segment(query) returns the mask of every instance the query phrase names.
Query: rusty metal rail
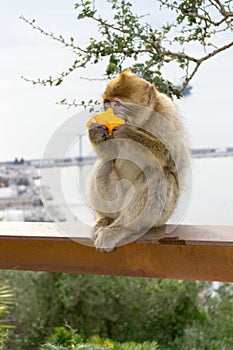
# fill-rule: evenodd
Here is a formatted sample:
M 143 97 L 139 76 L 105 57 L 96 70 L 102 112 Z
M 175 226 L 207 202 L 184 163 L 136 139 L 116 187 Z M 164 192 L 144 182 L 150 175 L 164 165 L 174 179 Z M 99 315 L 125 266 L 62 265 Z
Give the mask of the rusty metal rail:
M 82 237 L 71 239 L 62 235 L 52 223 L 28 223 L 0 222 L 0 269 L 6 269 L 63 272 L 86 274 L 99 274 L 133 276 L 195 280 L 226 281 L 233 282 L 233 226 L 208 226 L 182 225 L 178 227 L 169 235 L 165 233 L 164 229 L 152 230 L 137 241 L 117 248 L 114 252 L 105 254 L 97 251 L 92 247 L 88 246 L 92 244 L 88 236 L 88 232 L 80 232 Z

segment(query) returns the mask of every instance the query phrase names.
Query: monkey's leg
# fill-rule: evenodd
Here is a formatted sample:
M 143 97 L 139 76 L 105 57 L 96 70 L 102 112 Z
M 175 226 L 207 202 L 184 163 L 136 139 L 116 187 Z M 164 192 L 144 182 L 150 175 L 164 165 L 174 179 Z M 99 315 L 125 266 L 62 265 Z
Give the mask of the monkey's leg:
M 106 217 L 102 217 L 98 219 L 95 224 L 95 228 L 98 229 L 101 227 L 105 227 L 110 225 L 114 220 L 113 218 Z
M 91 181 L 89 189 L 89 198 L 90 204 L 92 208 L 99 217 L 99 218 L 94 225 L 91 230 L 91 237 L 94 241 L 96 238 L 96 232 L 102 227 L 110 225 L 117 216 L 119 210 L 121 198 L 120 193 L 116 191 L 116 183 L 118 182 L 118 178 L 116 173 L 113 168 L 113 161 L 109 161 L 105 162 L 101 161 L 97 161 L 92 171 Z
M 145 181 L 144 174 L 134 183 L 135 193 L 129 205 L 121 211 L 119 215 L 113 223 L 107 227 L 101 228 L 97 231 L 97 237 L 95 241 L 95 245 L 98 250 L 105 252 L 110 252 L 118 245 L 122 243 L 125 244 L 130 242 L 138 238 L 149 230 L 153 226 L 155 226 L 161 215 L 166 204 L 166 192 L 164 188 L 163 178 L 158 177 L 156 186 L 148 186 L 148 181 L 153 183 L 154 179 Z M 161 226 L 161 219 L 160 224 Z
M 91 237 L 93 240 L 94 241 L 96 239 L 98 230 L 104 227 L 106 227 L 110 225 L 114 220 L 113 218 L 106 217 L 102 217 L 98 219 L 97 220 L 91 230 Z
M 138 238 L 152 227 L 164 225 L 167 222 L 168 212 L 170 212 L 169 206 L 173 206 L 166 202 L 167 191 L 169 179 L 167 175 L 170 171 L 168 166 L 169 162 L 169 153 L 160 141 L 131 126 L 123 126 L 115 130 L 114 137 L 123 139 L 121 145 L 128 148 L 129 156 L 129 160 L 134 158 L 137 163 L 143 166 L 143 172 L 138 178 L 134 178 L 135 171 L 131 172 L 133 180 L 133 185 L 135 192 L 131 204 L 124 209 L 122 209 L 112 224 L 104 228 L 99 228 L 96 232 L 95 246 L 99 250 L 107 252 L 111 251 L 118 245 L 122 243 L 126 243 Z M 116 169 L 119 173 L 125 170 L 126 179 L 129 173 L 123 162 L 117 160 L 115 164 Z M 138 147 L 132 147 L 132 143 L 126 141 L 130 139 L 138 143 Z M 169 194 L 169 202 L 172 202 L 170 197 L 174 195 L 171 190 Z M 127 152 L 124 152 L 124 157 L 125 155 L 127 160 Z M 166 170 L 162 168 L 166 165 Z M 124 201 L 122 207 L 124 208 Z M 124 196 L 127 198 L 127 194 Z

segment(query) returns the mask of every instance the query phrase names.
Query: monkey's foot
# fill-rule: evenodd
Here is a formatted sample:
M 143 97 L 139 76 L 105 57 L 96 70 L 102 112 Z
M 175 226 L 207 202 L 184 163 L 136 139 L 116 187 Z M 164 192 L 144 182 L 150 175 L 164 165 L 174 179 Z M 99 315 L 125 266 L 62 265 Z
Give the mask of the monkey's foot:
M 94 240 L 94 244 L 97 250 L 103 252 L 110 252 L 114 250 L 122 241 L 130 237 L 133 233 L 126 229 L 120 226 L 109 226 L 111 227 L 99 228 L 99 229 L 96 233 L 96 239 Z
M 99 229 L 102 227 L 105 227 L 110 225 L 114 220 L 114 219 L 107 217 L 103 217 L 101 218 L 96 221 L 94 226 L 91 231 L 91 237 L 93 241 L 95 241 L 97 237 Z
M 106 126 L 101 124 L 97 124 L 95 122 L 93 125 L 92 123 L 89 129 L 89 137 L 91 142 L 95 145 L 99 144 L 106 140 L 108 135 L 108 130 Z

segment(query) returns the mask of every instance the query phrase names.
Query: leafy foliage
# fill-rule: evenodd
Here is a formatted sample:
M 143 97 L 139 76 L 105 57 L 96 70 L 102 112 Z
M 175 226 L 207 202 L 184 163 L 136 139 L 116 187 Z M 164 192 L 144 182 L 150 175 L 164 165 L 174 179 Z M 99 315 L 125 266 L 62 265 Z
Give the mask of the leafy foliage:
M 53 332 L 54 327 L 62 326 L 67 322 L 72 328 L 78 330 L 78 335 L 85 341 L 90 337 L 97 334 L 102 338 L 109 338 L 116 342 L 124 343 L 133 341 L 139 343 L 157 341 L 161 349 L 167 345 L 173 344 L 174 340 L 182 337 L 186 329 L 192 326 L 195 321 L 204 325 L 206 320 L 206 313 L 200 304 L 198 294 L 208 287 L 208 283 L 187 282 L 139 278 L 116 277 L 51 273 L 14 272 L 10 271 L 6 274 L 12 281 L 17 302 L 12 317 L 12 322 L 16 325 L 16 329 L 12 331 L 8 345 L 9 350 L 22 350 L 37 349 L 38 345 L 44 343 Z
M 95 22 L 99 33 L 90 39 L 86 47 L 79 46 L 74 38 L 66 39 L 61 35 L 57 36 L 44 30 L 35 24 L 35 20 L 30 21 L 21 15 L 21 18 L 33 28 L 49 38 L 58 42 L 74 52 L 75 59 L 68 69 L 57 76 L 44 79 L 33 80 L 25 79 L 37 84 L 55 86 L 59 86 L 67 76 L 80 68 L 87 68 L 89 64 L 101 64 L 104 59 L 105 68 L 102 72 L 105 79 L 113 78 L 124 69 L 129 67 L 135 72 L 156 85 L 160 91 L 164 92 L 170 96 L 175 96 L 180 98 L 201 65 L 212 57 L 233 46 L 233 40 L 220 44 L 217 36 L 221 36 L 223 32 L 232 32 L 233 16 L 232 1 L 208 0 L 178 0 L 174 1 L 160 0 L 156 2 L 161 6 L 157 10 L 163 12 L 163 16 L 169 18 L 170 11 L 175 19 L 160 26 L 152 26 L 145 15 L 138 15 L 134 11 L 132 2 L 125 0 L 105 0 L 112 14 L 112 18 L 104 18 L 97 8 L 94 0 L 90 1 L 80 0 L 74 5 L 77 12 L 77 20 L 80 21 L 84 19 Z M 181 87 L 176 87 L 173 82 L 167 79 L 164 74 L 164 69 L 170 65 L 179 71 L 183 81 Z M 71 103 L 64 98 L 60 103 L 69 106 L 88 106 L 85 101 L 78 102 L 75 98 Z M 198 53 L 193 56 L 190 51 Z M 103 63 L 99 67 L 102 69 Z
M 166 280 L 145 278 L 116 277 L 52 273 L 13 271 L 6 271 L 5 274 L 12 284 L 16 301 L 10 320 L 17 328 L 9 330 L 9 339 L 7 343 L 7 350 L 18 350 L 45 349 L 41 344 L 47 343 L 47 349 L 74 349 L 81 345 L 91 349 L 95 346 L 104 347 L 114 345 L 114 349 L 133 350 L 151 350 L 158 345 L 160 350 L 216 350 L 220 349 L 231 350 L 233 342 L 233 284 L 226 283 L 220 285 L 215 291 L 211 283 L 203 282 Z M 77 328 L 77 333 L 72 330 Z M 63 324 L 69 324 L 68 328 Z
M 13 305 L 14 299 L 14 297 L 12 293 L 11 287 L 7 285 L 2 282 L 0 282 L 0 317 L 4 316 L 7 312 L 9 307 Z M 6 325 L 4 319 L 0 319 L 0 349 L 3 349 L 8 336 L 8 330 L 14 326 L 7 324 Z
M 159 348 L 156 341 L 148 342 L 144 342 L 140 344 L 135 342 L 128 342 L 122 343 L 114 342 L 107 338 L 102 338 L 96 335 L 91 337 L 87 339 L 85 344 L 81 336 L 79 336 L 72 328 L 68 327 L 56 327 L 54 330 L 52 335 L 48 338 L 48 343 L 41 347 L 41 350 L 45 349 L 50 350 L 51 349 L 64 350 L 62 349 L 69 350 L 87 349 L 94 350 L 107 350 L 111 349 L 118 350 L 158 350 Z

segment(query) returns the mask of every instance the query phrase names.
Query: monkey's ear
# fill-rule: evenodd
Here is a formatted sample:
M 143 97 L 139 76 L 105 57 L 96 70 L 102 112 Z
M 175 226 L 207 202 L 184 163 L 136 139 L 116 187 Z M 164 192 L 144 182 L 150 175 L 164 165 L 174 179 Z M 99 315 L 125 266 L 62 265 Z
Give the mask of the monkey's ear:
M 133 72 L 128 68 L 126 69 L 120 74 L 121 78 L 126 78 L 130 76 L 133 76 L 134 74 L 135 73 L 131 73 Z
M 154 85 L 152 84 L 148 84 L 148 88 L 147 86 L 148 92 L 148 106 L 152 108 L 153 108 L 154 104 L 155 104 L 156 96 L 156 89 Z

